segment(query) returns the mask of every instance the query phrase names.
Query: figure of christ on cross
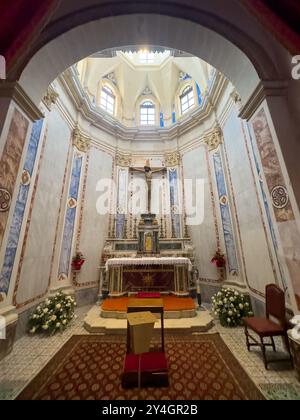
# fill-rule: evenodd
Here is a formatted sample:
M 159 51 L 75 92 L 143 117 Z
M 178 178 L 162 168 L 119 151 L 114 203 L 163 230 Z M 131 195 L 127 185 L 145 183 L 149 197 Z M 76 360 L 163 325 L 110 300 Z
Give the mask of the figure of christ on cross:
M 148 193 L 148 202 L 147 204 L 148 214 L 151 214 L 152 193 L 152 175 L 156 173 L 162 173 L 167 172 L 167 168 L 164 167 L 160 168 L 151 169 L 149 160 L 147 160 L 146 164 L 144 167 L 144 169 L 131 167 L 128 169 L 132 172 L 135 172 L 144 173 L 147 185 Z

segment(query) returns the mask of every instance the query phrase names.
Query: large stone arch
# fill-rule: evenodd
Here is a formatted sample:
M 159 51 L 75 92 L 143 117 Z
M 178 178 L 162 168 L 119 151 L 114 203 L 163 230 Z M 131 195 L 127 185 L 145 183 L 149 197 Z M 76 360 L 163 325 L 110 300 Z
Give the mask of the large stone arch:
M 28 63 L 20 76 L 20 84 L 35 103 L 39 103 L 49 84 L 61 73 L 67 68 L 81 59 L 96 52 L 109 48 L 115 48 L 130 45 L 158 45 L 168 48 L 179 49 L 199 57 L 211 64 L 224 74 L 236 87 L 243 101 L 247 101 L 261 80 L 272 80 L 280 78 L 275 66 L 269 56 L 249 38 L 240 32 L 236 33 L 238 43 L 242 43 L 247 54 L 223 36 L 216 32 L 192 21 L 164 15 L 152 14 L 131 14 L 105 18 L 91 21 L 73 28 L 53 39 L 40 48 Z

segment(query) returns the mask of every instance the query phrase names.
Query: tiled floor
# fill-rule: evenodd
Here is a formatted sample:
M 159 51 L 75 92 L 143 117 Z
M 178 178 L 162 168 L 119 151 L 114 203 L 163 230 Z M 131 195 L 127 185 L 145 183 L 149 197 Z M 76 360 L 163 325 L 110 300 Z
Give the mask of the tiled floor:
M 38 336 L 34 337 L 26 336 L 17 341 L 11 354 L 0 362 L 0 399 L 14 399 L 21 391 L 47 363 L 72 335 L 77 334 L 89 334 L 83 327 L 83 321 L 90 307 L 84 307 L 77 310 L 78 317 L 71 327 L 62 334 L 47 338 Z M 243 328 L 231 329 L 227 329 L 222 327 L 216 322 L 214 328 L 209 332 L 219 332 L 227 345 L 253 380 L 262 390 L 269 399 L 300 399 L 300 384 L 297 379 L 295 372 L 289 368 L 288 364 L 284 367 L 277 368 L 276 365 L 271 365 L 269 371 L 265 371 L 259 351 L 254 350 L 250 353 L 246 350 Z M 278 341 L 278 349 L 282 348 L 282 342 Z

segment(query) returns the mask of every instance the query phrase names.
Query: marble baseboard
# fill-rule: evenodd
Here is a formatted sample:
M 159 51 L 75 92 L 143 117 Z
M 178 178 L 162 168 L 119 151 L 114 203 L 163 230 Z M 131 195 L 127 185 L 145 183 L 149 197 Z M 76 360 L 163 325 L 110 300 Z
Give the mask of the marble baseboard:
M 211 304 L 211 300 L 213 296 L 221 290 L 222 286 L 220 285 L 212 285 L 205 283 L 201 283 L 200 287 L 201 289 L 201 294 L 202 302 Z
M 2 340 L 0 340 L 0 360 L 4 359 L 13 349 L 13 346 L 15 341 L 17 325 L 17 321 L 7 326 L 6 331 L 6 339 Z
M 20 313 L 19 312 L 19 316 L 16 331 L 16 340 L 18 340 L 26 334 L 28 330 L 28 324 L 29 318 L 32 313 L 38 305 L 36 305 L 32 307 Z
M 253 312 L 256 317 L 264 317 L 266 313 L 265 310 L 265 303 L 262 301 L 250 295 L 250 298 Z
M 99 287 L 95 287 L 97 288 L 87 288 L 89 289 L 76 290 L 75 293 L 76 300 L 78 307 L 86 306 L 87 305 L 96 303 L 98 299 L 99 291 Z

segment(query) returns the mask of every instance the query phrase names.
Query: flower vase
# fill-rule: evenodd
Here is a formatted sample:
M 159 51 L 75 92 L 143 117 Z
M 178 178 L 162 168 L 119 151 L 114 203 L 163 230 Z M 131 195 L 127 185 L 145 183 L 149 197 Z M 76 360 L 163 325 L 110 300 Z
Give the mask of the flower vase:
M 81 268 L 84 263 L 84 260 L 79 260 L 77 261 L 73 261 L 72 266 L 73 271 L 76 272 L 80 272 Z

